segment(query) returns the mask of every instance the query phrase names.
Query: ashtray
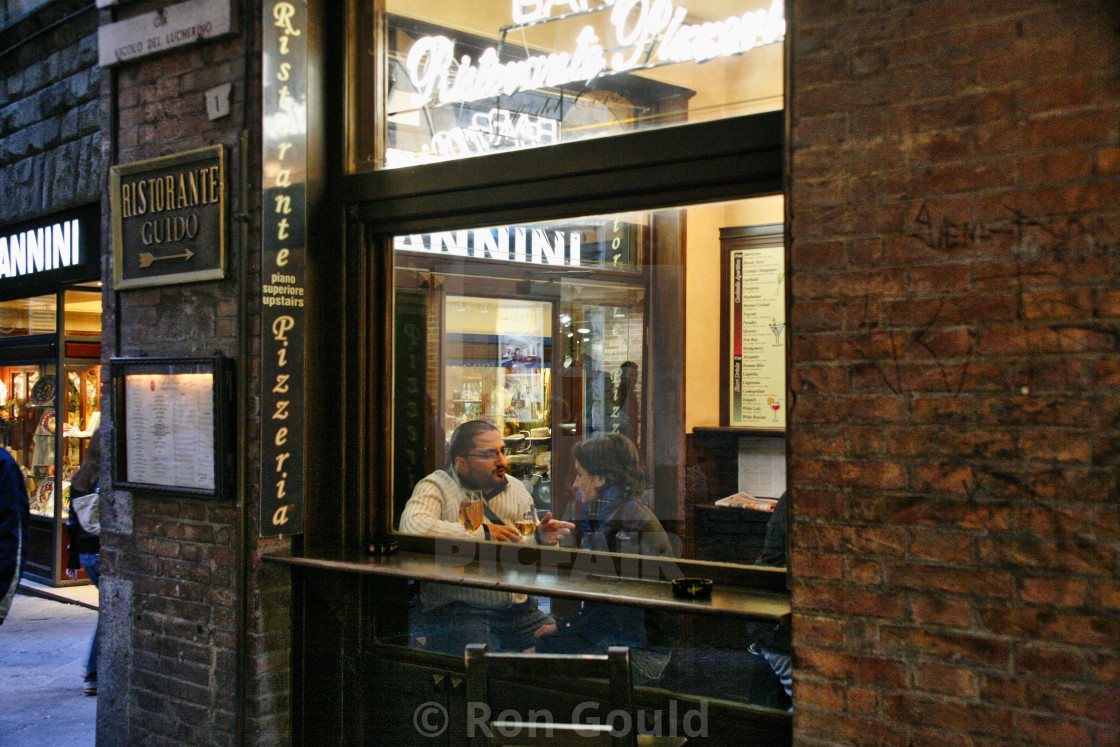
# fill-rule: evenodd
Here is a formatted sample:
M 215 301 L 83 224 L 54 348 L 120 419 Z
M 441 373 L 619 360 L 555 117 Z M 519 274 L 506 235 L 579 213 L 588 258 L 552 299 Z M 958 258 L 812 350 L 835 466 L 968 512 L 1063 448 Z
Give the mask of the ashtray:
M 673 594 L 678 598 L 693 599 L 705 598 L 710 596 L 713 588 L 713 582 L 711 579 L 695 577 L 686 577 L 671 581 Z

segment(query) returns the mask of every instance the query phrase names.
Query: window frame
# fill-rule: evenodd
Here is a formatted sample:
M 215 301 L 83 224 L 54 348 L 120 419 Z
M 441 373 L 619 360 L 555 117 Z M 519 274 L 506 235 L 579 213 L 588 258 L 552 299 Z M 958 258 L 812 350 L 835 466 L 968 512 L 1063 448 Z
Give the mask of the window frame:
M 322 351 L 335 350 L 343 364 L 344 403 L 334 405 L 345 440 L 338 452 L 328 455 L 323 445 L 308 444 L 309 464 L 317 453 L 344 472 L 345 499 L 339 499 L 339 516 L 309 516 L 307 545 L 357 547 L 374 552 L 392 550 L 430 552 L 432 538 L 401 534 L 393 526 L 392 492 L 382 465 L 392 465 L 393 359 L 394 235 L 552 220 L 636 210 L 654 210 L 780 194 L 784 192 L 788 101 L 782 110 L 475 157 L 400 168 L 350 173 L 345 135 L 355 120 L 354 106 L 366 93 L 352 90 L 357 53 L 356 23 L 342 25 L 343 18 L 356 19 L 361 0 L 347 0 L 345 7 L 319 7 L 326 62 L 316 80 L 323 91 L 310 99 L 342 104 L 309 114 L 310 134 L 321 138 L 324 182 L 309 185 L 309 198 L 319 198 L 321 226 L 345 225 L 330 253 L 338 261 L 342 292 L 323 302 L 324 320 L 336 320 L 335 339 L 320 346 Z M 738 588 L 786 592 L 786 570 L 695 560 L 676 560 L 671 563 L 678 572 L 708 576 Z M 525 547 L 531 562 L 573 567 L 587 550 Z M 609 561 L 621 570 L 619 555 L 608 555 Z M 784 43 L 788 68 L 789 32 Z

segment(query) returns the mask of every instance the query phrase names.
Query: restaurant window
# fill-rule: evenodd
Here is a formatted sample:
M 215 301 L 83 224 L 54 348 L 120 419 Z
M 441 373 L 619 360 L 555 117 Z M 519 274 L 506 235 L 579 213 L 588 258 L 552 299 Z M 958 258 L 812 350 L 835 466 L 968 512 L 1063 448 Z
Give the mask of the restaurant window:
M 369 303 L 381 303 L 381 267 L 391 271 L 392 370 L 385 397 L 373 396 L 373 417 L 390 407 L 392 476 L 371 488 L 374 542 L 389 524 L 402 551 L 441 552 L 439 538 L 463 541 L 478 553 L 509 544 L 486 544 L 493 520 L 473 498 L 483 477 L 512 488 L 525 508 L 500 520 L 528 546 L 543 540 L 534 526 L 549 514 L 574 526 L 562 543 L 574 565 L 590 557 L 624 569 L 635 556 L 712 572 L 739 597 L 714 614 L 649 593 L 598 610 L 638 637 L 629 640 L 640 685 L 782 709 L 789 708 L 789 625 L 781 573 L 756 566 L 785 567 L 786 355 L 784 216 L 780 151 L 784 22 L 781 2 L 626 1 L 435 3 L 387 1 L 379 19 L 371 2 L 356 2 L 348 95 L 347 201 L 360 221 L 371 267 Z M 614 569 L 594 592 L 574 581 L 554 596 L 516 589 L 526 578 L 501 569 L 481 583 L 459 562 L 461 576 L 444 585 L 411 577 L 407 624 L 377 635 L 380 642 L 462 657 L 462 641 L 446 633 L 470 627 L 426 614 L 455 607 L 435 598 L 505 593 L 563 621 L 625 589 L 632 579 Z M 607 442 L 626 470 L 626 503 L 642 521 L 640 530 L 596 535 L 616 497 L 588 449 Z M 467 500 L 432 508 L 426 486 L 458 482 Z M 576 76 L 576 51 L 596 48 L 613 65 Z M 456 444 L 453 435 L 465 425 L 486 433 L 485 443 Z M 773 664 L 762 652 L 779 652 L 784 664 Z M 457 458 L 474 465 L 466 480 Z M 379 331 L 364 338 L 377 348 Z
M 549 0 L 387 0 L 384 78 L 378 81 L 375 57 L 357 66 L 350 164 L 353 170 L 400 167 L 591 138 L 782 109 L 782 44 L 785 28 L 783 0 L 566 0 L 560 3 Z M 372 40 L 376 26 L 371 2 L 364 7 L 359 33 Z
M 395 236 L 394 514 L 398 531 L 454 539 L 493 539 L 483 524 L 504 523 L 521 530 L 526 542 L 546 542 L 535 530 L 549 514 L 576 526 L 560 545 L 580 550 L 753 565 L 784 565 L 784 512 L 775 512 L 784 489 L 785 329 L 780 196 L 674 208 Z M 790 703 L 766 661 L 748 652 L 751 643 L 775 635 L 772 626 L 738 625 L 735 633 L 694 616 L 597 605 L 596 620 L 609 619 L 628 635 L 639 683 L 783 709 Z M 428 584 L 410 615 L 407 645 L 453 655 L 463 643 L 440 617 L 424 611 L 440 593 L 459 594 L 454 588 Z M 489 496 L 491 515 L 476 498 L 489 482 L 512 485 L 525 504 L 506 517 L 501 497 Z M 530 596 L 527 603 L 566 621 L 592 619 L 569 600 Z M 456 460 L 455 430 L 481 420 L 490 440 Z M 430 492 L 457 481 L 462 488 L 455 503 L 434 507 Z M 592 448 L 606 437 L 626 447 L 605 452 L 616 464 L 605 464 Z M 562 632 L 538 644 L 569 646 Z M 721 428 L 734 413 L 747 425 Z M 739 391 L 737 397 L 719 396 L 724 383 Z M 726 687 L 736 676 L 742 687 Z
M 644 486 L 643 499 L 671 538 L 676 556 L 752 565 L 762 556 L 768 521 L 784 488 L 785 363 L 784 264 L 780 230 L 782 198 L 770 197 L 659 210 L 630 212 L 518 225 L 473 228 L 394 236 L 395 282 L 395 432 L 394 515 L 402 532 L 441 535 L 450 533 L 411 514 L 399 524 L 415 485 L 426 475 L 453 465 L 449 442 L 457 426 L 479 420 L 495 428 L 505 453 L 500 469 L 525 487 L 538 510 L 579 524 L 586 512 L 577 489 L 576 446 L 598 434 L 620 434 L 634 445 Z M 760 237 L 753 242 L 728 244 L 728 235 Z M 720 427 L 733 415 L 741 419 L 742 428 Z M 578 528 L 570 544 L 581 547 Z

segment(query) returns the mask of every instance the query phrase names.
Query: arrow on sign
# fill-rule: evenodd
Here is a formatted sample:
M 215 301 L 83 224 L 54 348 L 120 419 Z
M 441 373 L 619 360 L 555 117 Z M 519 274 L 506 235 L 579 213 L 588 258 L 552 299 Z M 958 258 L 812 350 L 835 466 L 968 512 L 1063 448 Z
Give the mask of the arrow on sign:
M 154 262 L 180 258 L 188 262 L 195 254 L 188 248 L 181 254 L 162 256 L 155 256 L 150 253 L 144 252 L 138 255 L 141 269 L 151 266 Z

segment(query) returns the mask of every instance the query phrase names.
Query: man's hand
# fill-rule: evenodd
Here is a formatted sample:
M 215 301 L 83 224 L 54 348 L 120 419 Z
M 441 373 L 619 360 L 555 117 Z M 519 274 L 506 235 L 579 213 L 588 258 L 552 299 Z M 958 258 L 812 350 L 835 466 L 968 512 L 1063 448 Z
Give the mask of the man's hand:
M 521 536 L 516 528 L 497 524 L 485 523 L 488 533 L 489 539 L 498 542 L 521 542 Z
M 549 545 L 556 545 L 560 543 L 563 537 L 570 534 L 571 530 L 575 528 L 574 524 L 570 522 L 553 519 L 552 511 L 548 511 L 541 520 L 537 530 L 541 543 Z

